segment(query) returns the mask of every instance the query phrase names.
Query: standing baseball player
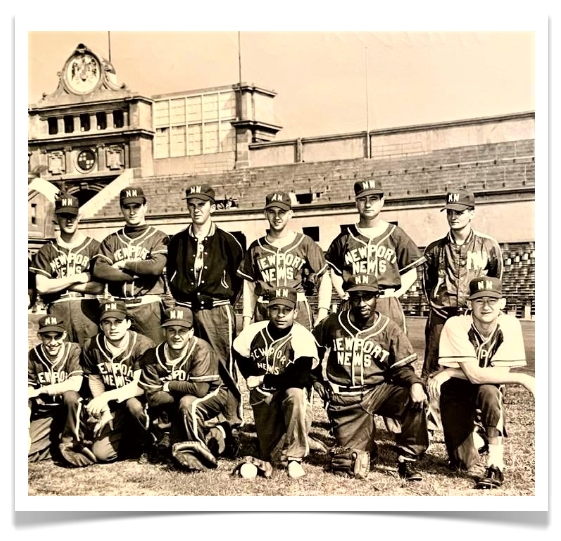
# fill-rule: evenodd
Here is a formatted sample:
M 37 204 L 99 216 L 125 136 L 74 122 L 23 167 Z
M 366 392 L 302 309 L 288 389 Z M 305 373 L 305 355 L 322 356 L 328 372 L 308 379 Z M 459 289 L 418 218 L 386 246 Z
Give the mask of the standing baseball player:
M 150 338 L 131 330 L 131 321 L 128 316 L 128 306 L 122 301 L 107 301 L 101 305 L 100 327 L 102 332 L 88 340 L 84 345 L 82 353 L 82 361 L 83 373 L 87 376 L 92 398 L 87 405 L 87 412 L 95 423 L 93 430 L 93 443 L 92 450 L 98 462 L 111 462 L 130 454 L 140 455 L 145 439 L 145 433 L 137 422 L 139 402 L 130 398 L 143 395 L 143 391 L 138 385 L 141 373 L 139 360 L 148 349 L 153 348 L 154 344 Z
M 281 287 L 269 292 L 268 320 L 254 323 L 245 328 L 234 341 L 234 349 L 237 363 L 250 391 L 250 403 L 253 411 L 260 452 L 260 459 L 269 462 L 273 451 L 285 435 L 283 454 L 287 457 L 288 474 L 292 479 L 306 475 L 301 462 L 309 454 L 308 433 L 311 427 L 311 408 L 307 395 L 312 367 L 318 366 L 318 354 L 313 335 L 303 326 L 296 322 L 297 291 Z
M 63 321 L 52 315 L 47 315 L 40 319 L 38 333 L 41 342 L 29 351 L 28 360 L 28 397 L 29 419 L 29 438 L 28 461 L 33 462 L 59 456 L 58 447 L 75 441 L 78 437 L 80 411 L 82 404 L 79 393 L 83 377 L 82 367 L 80 365 L 80 345 L 67 341 L 66 326 Z
M 472 436 L 477 408 L 481 411 L 481 421 L 488 439 L 488 455 L 485 475 L 477 481 L 476 487 L 480 489 L 500 488 L 504 479 L 503 435 L 505 437 L 503 394 L 504 384 L 521 384 L 535 395 L 535 379 L 530 375 L 509 371 L 526 365 L 525 352 L 521 324 L 515 317 L 502 313 L 505 306 L 501 282 L 498 278 L 483 276 L 470 280 L 468 302 L 471 308 L 471 315 L 460 315 L 449 318 L 444 325 L 440 338 L 439 363 L 443 369 L 432 376 L 428 382 L 429 393 L 435 398 L 439 398 L 444 436 L 451 467 L 467 471 L 479 462 L 479 453 Z
M 47 306 L 47 313 L 64 322 L 66 334 L 69 341 L 83 345 L 86 339 L 98 333 L 99 303 L 97 296 L 103 293 L 103 285 L 93 280 L 91 272 L 93 264 L 93 259 L 99 248 L 99 242 L 81 233 L 78 229 L 80 219 L 78 198 L 70 195 L 61 195 L 55 202 L 55 213 L 60 232 L 58 237 L 42 246 L 35 255 L 30 270 L 36 275 L 36 288 Z
M 148 412 L 141 407 L 136 408 L 137 413 L 142 413 L 138 421 L 155 436 L 156 448 L 156 458 L 158 458 L 158 447 L 167 452 L 168 438 L 172 451 L 172 456 L 177 457 L 175 444 L 189 442 L 193 444 L 188 451 L 200 458 L 196 450 L 202 447 L 215 458 L 227 451 L 229 444 L 229 426 L 226 422 L 211 428 L 205 427 L 205 422 L 226 411 L 228 392 L 218 373 L 218 358 L 209 344 L 204 340 L 194 335 L 192 310 L 184 307 L 175 307 L 165 311 L 162 325 L 166 337 L 164 341 L 154 348 L 147 350 L 140 363 L 142 367 L 140 386 L 144 389 L 148 406 Z
M 152 226 L 146 225 L 147 200 L 141 187 L 130 187 L 120 191 L 120 208 L 126 223 L 125 227 L 107 236 L 100 245 L 99 252 L 95 259 L 94 272 L 95 277 L 108 285 L 108 293 L 112 299 L 125 302 L 133 329 L 159 343 L 162 338 L 160 323 L 163 306 L 162 297 L 165 293 L 165 284 L 163 274 L 167 259 L 167 247 L 169 238 L 166 234 Z
M 237 428 L 243 424 L 241 396 L 237 383 L 237 373 L 232 356 L 232 344 L 236 331 L 236 323 L 234 306 L 240 294 L 243 280 L 235 274 L 243 257 L 243 248 L 233 235 L 217 227 L 210 217 L 216 208 L 214 190 L 206 184 L 192 186 L 186 189 L 187 208 L 192 222 L 187 228 L 173 236 L 170 241 L 167 269 L 170 291 L 178 306 L 187 307 L 193 312 L 195 323 L 195 335 L 201 337 L 211 345 L 218 357 L 220 375 L 229 391 L 226 418 L 237 437 Z
M 304 289 L 303 282 L 307 271 L 313 276 L 318 288 L 318 312 L 315 323 L 327 316 L 331 301 L 332 287 L 327 264 L 322 250 L 309 236 L 290 230 L 288 224 L 293 215 L 291 202 L 288 192 L 274 192 L 266 195 L 265 214 L 270 227 L 265 236 L 254 241 L 247 251 L 237 274 L 244 278 L 243 301 L 243 327 L 245 328 L 251 323 L 252 319 L 256 322 L 267 319 L 267 306 L 270 293 L 280 287 L 296 289 L 298 299 L 297 321 L 309 330 L 312 329 L 313 318 Z
M 428 447 L 428 434 L 424 407 L 426 396 L 422 379 L 415 374 L 412 363 L 418 358 L 406 335 L 396 322 L 376 310 L 379 291 L 375 274 L 358 274 L 350 276 L 343 286 L 349 295 L 350 308 L 331 315 L 320 323 L 313 332 L 317 342 L 320 359 L 328 349 L 326 371 L 327 381 L 322 382 L 319 374 L 316 381 L 323 385 L 328 401 L 327 411 L 338 446 L 331 451 L 333 471 L 364 477 L 368 472 L 370 460 L 375 458 L 376 454 L 374 414 L 399 420 L 402 430 L 396 437 L 398 452 L 398 473 L 401 478 L 408 481 L 422 480 L 422 476 L 414 470 L 414 462 Z

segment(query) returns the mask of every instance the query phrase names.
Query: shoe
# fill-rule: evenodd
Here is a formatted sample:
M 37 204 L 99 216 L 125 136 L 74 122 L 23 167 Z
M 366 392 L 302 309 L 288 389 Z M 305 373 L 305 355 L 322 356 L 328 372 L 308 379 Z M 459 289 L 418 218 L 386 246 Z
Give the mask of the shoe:
M 499 488 L 503 484 L 504 478 L 502 471 L 498 468 L 494 466 L 489 466 L 486 471 L 485 477 L 480 479 L 477 483 L 476 486 L 477 489 L 488 489 Z
M 422 481 L 422 474 L 416 471 L 414 467 L 412 466 L 413 462 L 408 460 L 403 460 L 405 461 L 398 462 L 398 473 L 400 478 L 407 481 Z
M 401 432 L 401 422 L 395 419 L 384 417 L 386 418 L 383 418 L 387 431 L 394 434 L 400 434 Z
M 234 459 L 238 457 L 241 449 L 240 436 L 239 428 L 231 425 L 227 422 L 225 422 L 220 424 L 223 428 L 226 434 L 224 456 L 230 458 Z
M 289 477 L 295 479 L 295 478 L 299 478 L 305 476 L 305 472 L 300 462 L 295 460 L 293 460 L 288 463 L 288 473 Z
M 328 453 L 328 449 L 323 442 L 318 439 L 314 438 L 313 436 L 309 435 L 308 438 L 308 445 L 311 452 L 316 452 L 322 454 L 326 454 Z

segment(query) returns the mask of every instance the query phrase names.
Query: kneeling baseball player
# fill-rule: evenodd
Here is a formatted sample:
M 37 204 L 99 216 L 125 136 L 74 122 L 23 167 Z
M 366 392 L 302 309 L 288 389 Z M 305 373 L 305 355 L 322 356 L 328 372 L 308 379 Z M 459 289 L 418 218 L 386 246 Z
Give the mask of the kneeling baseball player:
M 154 446 L 148 456 L 149 461 L 154 462 L 164 458 L 163 453 L 169 453 L 181 468 L 191 471 L 203 471 L 217 467 L 217 457 L 232 451 L 231 430 L 227 421 L 208 428 L 205 422 L 220 415 L 225 416 L 227 409 L 228 391 L 219 375 L 219 359 L 208 342 L 194 335 L 192 310 L 185 307 L 175 307 L 165 311 L 162 326 L 166 339 L 156 347 L 148 350 L 141 361 L 142 369 L 140 384 L 145 391 L 148 407 L 147 413 L 138 406 L 139 420 L 154 437 Z
M 326 368 L 327 381 L 323 381 L 317 369 L 317 380 L 313 385 L 328 401 L 327 411 L 337 444 L 330 452 L 332 456 L 331 466 L 334 473 L 366 478 L 376 453 L 374 414 L 399 420 L 402 432 L 396 435 L 399 477 L 407 481 L 418 481 L 423 479 L 414 466 L 415 462 L 428 448 L 428 434 L 424 407 L 427 399 L 422 379 L 415 374 L 412 364 L 416 359 L 416 353 L 404 332 L 396 323 L 376 310 L 376 303 L 379 293 L 376 277 L 372 274 L 354 274 L 343 285 L 349 295 L 350 309 L 341 311 L 320 322 L 313 331 L 321 359 L 325 351 L 329 350 Z
M 476 479 L 476 489 L 500 488 L 504 480 L 503 436 L 505 436 L 504 422 L 503 391 L 504 384 L 521 384 L 534 395 L 535 378 L 524 373 L 511 373 L 510 369 L 526 366 L 525 350 L 520 322 L 513 316 L 502 313 L 506 303 L 502 293 L 502 283 L 498 278 L 483 276 L 470 281 L 468 298 L 472 314 L 450 317 L 443 327 L 439 347 L 439 363 L 442 369 L 428 380 L 429 392 L 434 399 L 440 398 L 440 406 L 443 431 L 451 467 L 461 470 L 471 470 L 479 461 L 479 452 L 473 438 L 476 410 L 480 410 L 482 423 L 488 442 L 488 455 L 485 475 Z
M 308 433 L 311 427 L 311 407 L 308 401 L 307 390 L 311 383 L 310 374 L 313 367 L 318 364 L 318 354 L 313 335 L 302 325 L 296 322 L 297 291 L 293 289 L 280 287 L 271 291 L 267 308 L 269 320 L 250 324 L 238 335 L 233 344 L 234 353 L 240 372 L 247 382 L 259 445 L 260 460 L 268 463 L 263 472 L 270 472 L 271 454 L 285 436 L 283 452 L 286 458 L 290 478 L 299 478 L 306 475 L 301 462 L 309 454 Z

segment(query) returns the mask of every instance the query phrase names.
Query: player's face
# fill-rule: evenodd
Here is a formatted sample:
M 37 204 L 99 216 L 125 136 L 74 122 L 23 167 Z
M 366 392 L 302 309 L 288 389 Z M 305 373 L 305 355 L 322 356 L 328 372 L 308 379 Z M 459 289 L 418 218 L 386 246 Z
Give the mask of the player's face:
M 269 319 L 277 329 L 284 329 L 288 328 L 293 325 L 294 320 L 297 314 L 297 309 L 288 307 L 283 305 L 273 305 L 268 308 L 268 313 Z
M 378 216 L 384 204 L 384 197 L 379 195 L 369 195 L 365 196 L 356 198 L 356 206 L 358 211 L 361 218 L 368 220 L 372 220 Z
M 103 320 L 100 324 L 102 331 L 107 339 L 111 342 L 117 343 L 121 341 L 125 336 L 127 331 L 130 327 L 131 323 L 127 318 L 121 320 L 117 318 L 110 317 Z
M 270 226 L 271 230 L 279 232 L 284 230 L 287 225 L 293 214 L 292 210 L 286 210 L 279 208 L 275 207 L 271 207 L 265 211 L 265 214 Z
M 502 309 L 504 309 L 507 300 L 503 298 L 481 297 L 471 301 L 472 314 L 474 319 L 475 320 L 485 324 L 493 323 L 498 317 Z
M 40 337 L 42 344 L 49 356 L 55 357 L 60 351 L 63 345 L 66 333 L 54 332 L 48 332 L 46 333 L 41 333 Z
M 459 230 L 463 229 L 470 224 L 474 216 L 475 212 L 473 209 L 466 209 L 462 211 L 458 211 L 451 209 L 446 210 L 447 219 L 449 226 L 451 230 Z
M 165 333 L 166 341 L 169 347 L 174 350 L 180 350 L 184 348 L 189 340 L 193 335 L 194 331 L 185 327 L 177 325 L 173 325 L 165 327 Z
M 193 223 L 199 225 L 204 225 L 209 219 L 211 215 L 215 208 L 215 205 L 212 204 L 210 200 L 207 200 L 195 198 L 190 198 L 187 204 L 188 211 Z
M 63 213 L 61 214 L 57 214 L 56 218 L 61 232 L 68 235 L 72 235 L 77 229 L 79 221 L 79 217 L 80 216 L 68 213 Z
M 121 206 L 121 211 L 128 226 L 135 226 L 144 225 L 145 221 L 145 217 L 147 210 L 147 204 L 130 203 Z
M 370 319 L 376 308 L 376 302 L 379 294 L 375 292 L 363 291 L 349 292 L 349 300 L 351 308 L 354 314 L 358 319 L 365 320 Z

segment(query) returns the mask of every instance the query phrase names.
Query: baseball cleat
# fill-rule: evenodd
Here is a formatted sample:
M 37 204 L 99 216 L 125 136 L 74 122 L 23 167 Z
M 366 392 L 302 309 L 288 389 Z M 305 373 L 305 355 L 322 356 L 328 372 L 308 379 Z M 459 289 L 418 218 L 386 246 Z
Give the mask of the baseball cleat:
M 288 473 L 289 477 L 294 478 L 299 478 L 305 476 L 305 472 L 300 462 L 293 460 L 288 463 Z
M 476 488 L 485 490 L 486 489 L 500 488 L 504 480 L 503 472 L 498 468 L 494 466 L 491 466 L 487 468 L 485 477 L 480 479 L 476 484 Z
M 315 452 L 322 454 L 327 454 L 329 450 L 328 449 L 323 442 L 318 439 L 313 437 L 314 436 L 309 435 L 308 438 L 308 444 L 310 451 Z
M 422 481 L 422 474 L 415 470 L 415 469 L 412 465 L 412 461 L 405 460 L 398 462 L 398 473 L 400 478 L 406 481 Z

